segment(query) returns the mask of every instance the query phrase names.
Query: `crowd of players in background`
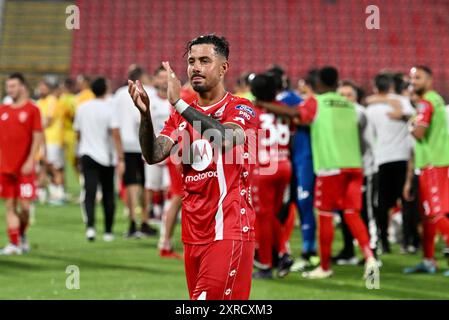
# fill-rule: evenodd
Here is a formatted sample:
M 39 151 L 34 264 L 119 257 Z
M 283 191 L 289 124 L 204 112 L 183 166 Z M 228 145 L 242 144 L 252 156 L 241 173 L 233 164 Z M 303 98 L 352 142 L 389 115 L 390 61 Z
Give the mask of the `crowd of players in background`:
M 316 209 L 320 207 L 321 185 L 332 172 L 318 172 L 314 166 L 310 125 L 316 117 L 316 98 L 325 83 L 328 93 L 334 92 L 355 105 L 363 164 L 363 201 L 361 215 L 369 237 L 365 238 L 343 207 L 329 220 L 341 225 L 344 246 L 330 261 L 339 265 L 364 263 L 355 257 L 354 237 L 360 245 L 365 258 L 371 258 L 371 250 L 380 267 L 380 256 L 391 252 L 391 242 L 399 243 L 402 254 L 414 254 L 421 248 L 424 252 L 424 261 L 416 266 L 404 269 L 405 273 L 420 272 L 435 273 L 434 240 L 436 231 L 440 231 L 449 248 L 449 231 L 441 216 L 449 212 L 448 195 L 444 198 L 439 195 L 449 191 L 448 175 L 432 175 L 426 186 L 418 186 L 426 166 L 417 167 L 422 172 L 414 171 L 410 159 L 420 162 L 421 154 L 413 156 L 416 135 L 411 135 L 410 122 L 424 127 L 440 126 L 449 122 L 440 118 L 443 101 L 432 88 L 432 71 L 424 66 L 414 68 L 410 74 L 382 72 L 373 79 L 373 95 L 367 97 L 361 88 L 349 80 L 340 81 L 334 68 L 311 69 L 293 89 L 286 73 L 281 67 L 275 66 L 262 73 L 245 73 L 240 76 L 234 88 L 234 94 L 252 101 L 258 111 L 259 128 L 268 132 L 266 140 L 258 142 L 277 151 L 258 155 L 258 171 L 263 167 L 263 158 L 277 162 L 277 171 L 270 175 L 256 174 L 253 187 L 257 239 L 254 278 L 272 278 L 274 268 L 280 278 L 292 271 L 307 271 L 303 275 L 310 278 L 325 278 L 331 275 L 328 259 L 333 231 L 322 228 L 330 218 L 320 213 L 318 229 Z M 40 81 L 31 95 L 40 112 L 40 116 L 33 111 L 25 79 L 19 74 L 13 74 L 6 81 L 7 94 L 0 109 L 0 122 L 12 117 L 11 104 L 27 104 L 28 120 L 18 113 L 19 122 L 30 121 L 27 155 L 21 159 L 10 156 L 17 153 L 6 131 L 15 132 L 15 126 L 0 126 L 0 173 L 2 185 L 12 186 L 9 195 L 2 190 L 4 197 L 20 200 L 7 203 L 7 220 L 9 243 L 2 251 L 3 255 L 22 254 L 30 249 L 25 234 L 33 209 L 32 200 L 60 206 L 71 200 L 66 191 L 65 170 L 71 165 L 82 187 L 79 198 L 86 227 L 86 238 L 91 241 L 96 240 L 95 203 L 102 202 L 105 218 L 103 241 L 114 241 L 113 228 L 115 213 L 114 186 L 118 186 L 130 222 L 124 236 L 131 238 L 158 235 L 154 223 L 159 223 L 159 248 L 161 257 L 182 258 L 174 249 L 172 239 L 181 204 L 183 193 L 180 168 L 169 160 L 153 166 L 143 162 L 139 141 L 140 115 L 129 95 L 127 84 L 113 92 L 108 79 L 83 76 L 58 82 L 50 77 Z M 149 74 L 139 65 L 131 65 L 128 71 L 128 79 L 142 82 L 151 99 L 151 112 L 155 133 L 160 131 L 173 109 L 167 99 L 167 73 L 161 66 Z M 12 162 L 28 161 L 30 157 L 36 163 L 34 181 L 14 181 L 14 173 L 24 172 L 23 163 L 17 168 L 7 167 L 5 159 L 12 158 Z M 289 244 L 298 214 L 303 246 L 299 256 L 294 262 Z M 449 168 L 449 150 L 438 150 L 442 155 L 431 166 Z M 182 97 L 187 102 L 195 100 L 196 94 L 187 83 L 183 88 Z M 44 132 L 41 143 L 33 139 L 33 133 Z M 419 188 L 428 188 L 430 195 L 423 196 Z M 449 145 L 443 143 L 431 146 L 445 147 Z M 365 241 L 369 248 L 362 248 Z

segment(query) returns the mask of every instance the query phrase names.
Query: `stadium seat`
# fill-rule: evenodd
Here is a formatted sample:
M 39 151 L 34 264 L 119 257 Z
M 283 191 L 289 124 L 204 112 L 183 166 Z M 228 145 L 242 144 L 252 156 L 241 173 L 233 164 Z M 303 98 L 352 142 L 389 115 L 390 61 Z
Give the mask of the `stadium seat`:
M 157 1 L 117 0 L 110 4 L 97 0 L 77 0 L 82 12 L 81 23 L 90 28 L 82 28 L 74 33 L 71 70 L 72 74 L 104 71 L 114 84 L 121 82 L 128 64 L 137 61 L 152 69 L 159 65 L 161 59 L 170 59 L 175 70 L 185 70 L 185 59 L 182 55 L 186 42 L 197 35 L 206 32 L 214 32 L 225 35 L 231 43 L 231 67 L 228 79 L 229 88 L 243 68 L 259 71 L 274 62 L 285 66 L 296 81 L 306 70 L 324 63 L 335 64 L 356 82 L 367 82 L 366 77 L 371 77 L 381 69 L 385 68 L 405 72 L 417 61 L 430 64 L 447 63 L 449 59 L 449 24 L 442 14 L 448 10 L 444 1 L 436 1 L 432 7 L 404 0 L 389 2 L 389 7 L 382 11 L 380 30 L 368 30 L 365 25 L 366 14 L 365 9 L 370 3 L 364 0 L 332 1 L 234 1 L 224 2 L 200 1 L 201 11 L 194 1 Z M 441 75 L 442 80 L 449 80 L 449 69 L 445 68 Z M 176 17 L 180 11 L 184 13 L 183 22 Z M 80 62 L 79 59 L 92 60 L 95 62 Z M 204 27 L 214 25 L 213 31 Z M 203 14 L 210 11 L 216 14 Z M 228 11 L 233 14 L 221 14 Z

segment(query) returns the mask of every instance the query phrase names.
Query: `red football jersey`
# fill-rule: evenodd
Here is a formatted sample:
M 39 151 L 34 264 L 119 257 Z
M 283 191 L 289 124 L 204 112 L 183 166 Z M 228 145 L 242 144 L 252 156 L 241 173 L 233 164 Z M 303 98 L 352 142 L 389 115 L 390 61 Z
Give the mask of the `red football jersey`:
M 169 137 L 177 144 L 172 151 L 172 162 L 182 161 L 184 189 L 182 207 L 182 239 L 185 244 L 204 244 L 223 239 L 233 240 L 254 241 L 254 230 L 255 216 L 251 203 L 251 196 L 249 179 L 252 171 L 252 162 L 256 141 L 256 123 L 257 115 L 252 105 L 248 100 L 226 93 L 222 100 L 212 106 L 200 107 L 196 98 L 190 106 L 208 115 L 222 123 L 233 123 L 242 127 L 246 134 L 246 140 L 244 146 L 237 146 L 226 152 L 211 144 L 206 132 L 203 136 L 181 116 L 174 111 L 166 122 L 161 134 Z
M 256 110 L 258 114 L 258 131 L 257 162 L 258 166 L 270 166 L 277 162 L 289 161 L 290 157 L 290 153 L 289 146 L 291 134 L 291 128 L 289 120 L 267 111 L 260 107 L 256 106 Z
M 427 127 L 429 127 L 431 122 L 432 116 L 434 109 L 432 103 L 426 100 L 423 99 L 418 102 L 417 110 L 416 125 Z
M 11 174 L 18 175 L 29 154 L 31 148 L 33 132 L 38 131 L 42 131 L 42 127 L 40 111 L 30 100 L 21 107 L 15 109 L 9 105 L 0 106 L 0 173 L 5 174 Z

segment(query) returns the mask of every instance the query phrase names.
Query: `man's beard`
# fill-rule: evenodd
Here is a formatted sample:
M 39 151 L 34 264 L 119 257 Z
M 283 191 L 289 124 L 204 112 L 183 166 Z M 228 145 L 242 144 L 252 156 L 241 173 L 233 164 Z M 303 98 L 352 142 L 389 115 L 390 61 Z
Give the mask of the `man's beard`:
M 198 93 L 202 93 L 210 91 L 210 86 L 202 85 L 196 85 L 192 84 L 192 87 L 194 91 Z
M 166 92 L 167 90 L 167 86 L 163 86 L 155 85 L 154 88 L 158 91 L 162 91 Z
M 423 88 L 418 88 L 420 89 L 416 89 L 414 90 L 417 95 L 422 96 L 425 92 L 426 90 Z
M 19 94 L 15 94 L 17 95 L 9 95 L 9 97 L 13 100 L 11 101 L 16 102 L 20 99 L 21 95 Z

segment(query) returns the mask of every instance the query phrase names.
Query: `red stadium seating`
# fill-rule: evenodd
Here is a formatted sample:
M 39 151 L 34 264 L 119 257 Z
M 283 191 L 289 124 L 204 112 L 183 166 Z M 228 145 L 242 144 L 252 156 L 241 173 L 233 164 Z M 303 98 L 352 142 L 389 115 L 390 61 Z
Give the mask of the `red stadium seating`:
M 306 1 L 285 0 L 275 1 L 266 0 L 226 1 L 193 0 L 185 1 L 170 0 L 158 1 L 120 0 L 111 1 L 89 0 L 77 0 L 81 13 L 81 28 L 74 33 L 71 71 L 73 76 L 79 73 L 104 74 L 112 79 L 116 85 L 123 83 L 128 64 L 136 62 L 154 70 L 164 58 L 169 60 L 180 75 L 185 75 L 186 64 L 183 55 L 186 42 L 199 34 L 213 32 L 226 36 L 231 44 L 230 70 L 228 79 L 230 88 L 237 75 L 247 70 L 262 71 L 274 62 L 285 66 L 294 80 L 301 76 L 310 68 L 325 64 L 334 64 L 340 69 L 342 77 L 351 78 L 368 87 L 373 76 L 381 69 L 391 69 L 405 72 L 416 63 L 429 65 L 435 72 L 437 89 L 449 94 L 444 84 L 449 82 L 449 21 L 447 17 L 449 10 L 449 2 L 442 0 L 410 1 L 406 0 L 386 1 L 376 1 L 380 11 L 380 30 L 368 30 L 365 25 L 366 16 L 365 9 L 373 1 L 361 0 L 336 0 Z

